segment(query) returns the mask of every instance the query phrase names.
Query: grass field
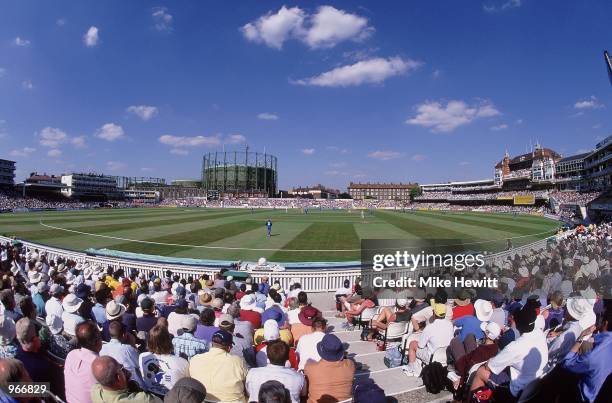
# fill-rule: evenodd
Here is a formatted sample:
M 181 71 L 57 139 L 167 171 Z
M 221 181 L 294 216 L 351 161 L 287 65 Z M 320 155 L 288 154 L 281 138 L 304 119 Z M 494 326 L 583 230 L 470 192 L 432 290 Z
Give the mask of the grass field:
M 157 208 L 152 209 L 90 210 L 66 212 L 0 214 L 0 234 L 13 235 L 21 239 L 48 245 L 78 250 L 101 248 L 156 255 L 209 259 L 238 260 L 255 260 L 262 256 L 277 262 L 359 260 L 360 240 L 365 239 L 458 239 L 474 244 L 477 250 L 499 250 L 506 247 L 506 238 L 513 238 L 513 245 L 525 244 L 550 235 L 558 228 L 558 223 L 541 217 L 478 213 L 426 211 L 420 212 L 378 211 L 362 219 L 360 212 L 338 211 L 312 211 L 306 216 L 298 210 L 272 210 L 216 209 Z M 266 238 L 265 223 L 268 217 L 273 221 L 272 238 Z

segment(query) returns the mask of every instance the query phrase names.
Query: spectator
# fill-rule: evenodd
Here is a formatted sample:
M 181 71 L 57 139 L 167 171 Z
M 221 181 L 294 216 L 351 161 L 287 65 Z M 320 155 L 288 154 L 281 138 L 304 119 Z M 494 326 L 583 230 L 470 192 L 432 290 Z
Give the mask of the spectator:
M 283 328 L 283 326 L 286 322 L 284 319 L 284 314 L 276 304 L 274 307 L 267 310 L 262 314 L 262 320 L 264 324 L 269 320 L 272 320 L 276 322 L 278 326 L 280 335 L 280 339 L 286 343 L 291 347 L 294 343 L 293 336 L 291 332 L 288 328 Z M 256 345 L 261 343 L 264 338 L 264 329 L 260 328 L 255 332 L 254 337 L 254 342 Z
M 183 378 L 178 381 L 175 384 L 169 392 L 164 396 L 164 403 L 203 403 L 207 394 L 206 389 L 202 383 L 192 378 Z
M 264 323 L 264 338 L 263 342 L 257 345 L 255 349 L 256 353 L 256 361 L 257 367 L 264 367 L 269 364 L 267 356 L 267 345 L 274 341 L 281 340 L 277 321 L 271 319 Z M 292 367 L 297 370 L 298 366 L 298 360 L 295 349 L 291 348 L 289 354 L 289 358 L 285 365 L 287 367 Z
M 196 330 L 197 320 L 193 315 L 186 315 L 181 316 L 182 324 L 180 322 L 178 331 L 179 335 L 173 338 L 172 343 L 174 347 L 174 354 L 190 360 L 193 356 L 207 352 L 209 349 L 209 343 L 204 340 L 194 337 L 194 331 Z
M 248 321 L 240 319 L 240 312 L 241 312 L 239 303 L 233 303 L 227 310 L 227 314 L 233 317 L 234 321 L 234 333 L 240 333 L 245 339 L 250 340 L 251 344 L 253 344 L 253 336 L 254 332 L 252 323 Z
M 109 356 L 96 357 L 91 366 L 91 370 L 97 382 L 91 389 L 91 401 L 94 403 L 105 403 L 109 402 L 118 403 L 162 403 L 161 399 L 147 392 L 131 392 L 128 388 L 129 377 L 130 373 L 119 363 L 113 358 Z
M 85 321 L 77 325 L 76 330 L 76 337 L 79 348 L 69 352 L 66 358 L 64 365 L 65 395 L 68 403 L 84 403 L 91 402 L 91 390 L 96 381 L 92 373 L 91 366 L 102 347 L 102 341 L 100 333 L 96 325 L 93 321 Z
M 252 325 L 253 329 L 257 329 L 261 327 L 262 324 L 261 319 L 261 314 L 257 310 L 257 305 L 256 298 L 254 294 L 246 294 L 240 301 L 240 321 L 249 321 Z
M 105 288 L 99 290 L 95 292 L 95 303 L 92 309 L 92 315 L 98 325 L 102 326 L 106 321 L 106 305 L 109 299 L 109 289 L 105 287 Z
M 200 319 L 195 332 L 194 335 L 197 338 L 205 341 L 208 343 L 210 343 L 212 339 L 212 335 L 220 328 L 214 325 L 216 319 L 214 310 L 208 308 L 204 308 L 200 314 Z
M 317 345 L 317 350 L 321 358 L 318 362 L 310 361 L 306 364 L 304 371 L 308 384 L 308 402 L 312 403 L 324 401 L 341 401 L 350 399 L 355 371 L 355 365 L 353 361 L 345 358 L 344 348 L 339 338 L 332 334 L 327 334 L 323 338 Z
M 64 325 L 64 331 L 68 334 L 72 336 L 76 335 L 76 326 L 86 320 L 77 313 L 83 301 L 74 294 L 68 294 L 62 301 L 63 312 L 61 317 Z
M 435 304 L 433 308 L 434 316 L 433 322 L 427 325 L 416 340 L 410 341 L 408 352 L 408 364 L 405 369 L 406 374 L 410 376 L 419 376 L 421 371 L 421 364 L 417 363 L 417 359 L 423 363 L 428 364 L 432 355 L 437 350 L 448 346 L 453 338 L 453 326 L 451 322 L 445 318 L 446 314 L 446 305 L 442 304 Z
M 69 336 L 63 332 L 63 323 L 62 318 L 54 314 L 46 316 L 46 324 L 51 334 L 50 336 L 48 349 L 50 353 L 65 360 L 68 353 L 75 347 L 70 342 Z
M 18 400 L 8 396 L 5 391 L 8 387 L 8 383 L 27 382 L 33 382 L 22 361 L 11 358 L 4 358 L 0 360 L 0 401 L 8 403 L 15 403 L 19 402 Z
M 507 346 L 498 354 L 477 370 L 469 390 L 475 391 L 489 382 L 495 385 L 504 385 L 510 383 L 510 393 L 516 398 L 520 393 L 522 389 L 537 377 L 541 375 L 548 358 L 548 351 L 544 334 L 534 326 L 537 318 L 535 306 L 528 304 L 514 314 L 517 328 L 521 336 Z M 498 393 L 503 393 L 502 389 L 494 389 Z M 505 369 L 510 367 L 509 374 Z
M 249 368 L 256 366 L 255 351 L 252 344 L 252 339 L 249 339 L 237 331 L 236 331 L 234 323 L 235 319 L 226 313 L 219 318 L 219 328 L 233 335 L 233 345 L 230 354 L 243 358 Z
M 148 333 L 157 323 L 158 318 L 155 315 L 155 305 L 153 300 L 148 297 L 144 297 L 140 303 L 140 306 L 142 310 L 142 316 L 136 319 L 136 331 Z
M 13 320 L 9 315 L 6 315 L 6 310 L 3 304 L 0 302 L 0 359 L 5 359 L 14 358 L 17 351 L 17 345 L 15 340 L 16 336 L 15 322 Z
M 21 319 L 22 315 L 16 311 L 16 305 L 14 293 L 11 289 L 5 289 L 0 292 L 0 302 L 4 305 L 5 309 L 5 316 L 9 317 L 15 322 Z
M 493 307 L 490 302 L 482 299 L 477 299 L 474 305 L 476 316 L 466 315 L 454 321 L 454 325 L 460 328 L 459 336 L 452 339 L 450 346 L 450 352 L 452 357 L 455 361 L 459 360 L 462 356 L 474 350 L 478 344 L 484 337 L 484 333 L 481 328 L 481 323 L 490 321 L 493 314 Z
M 321 316 L 321 312 L 317 309 L 311 306 L 306 306 L 299 312 L 298 316 L 300 323 L 295 324 L 291 325 L 291 333 L 293 337 L 294 343 L 297 344 L 302 336 L 312 333 L 312 323 L 314 319 Z
M 37 284 L 36 288 L 36 292 L 32 296 L 33 303 L 36 307 L 37 316 L 42 318 L 46 317 L 45 305 L 47 300 L 49 299 L 49 286 L 44 282 L 42 281 Z
M 301 337 L 296 348 L 296 352 L 299 358 L 299 362 L 298 369 L 303 370 L 308 361 L 318 362 L 321 358 L 318 352 L 318 343 L 323 339 L 327 325 L 327 321 L 320 317 L 315 317 L 312 322 L 312 332 Z
M 184 320 L 187 316 L 192 317 L 188 312 L 188 302 L 184 299 L 177 300 L 176 309 L 167 316 L 168 320 L 168 329 L 171 334 L 176 337 L 181 326 L 184 322 Z
M 45 311 L 47 315 L 55 315 L 61 318 L 64 310 L 60 299 L 63 295 L 64 290 L 62 286 L 55 283 L 51 285 L 49 293 L 50 297 L 45 304 Z
M 212 336 L 212 346 L 209 352 L 197 355 L 192 358 L 189 367 L 189 372 L 191 376 L 201 382 L 205 387 L 207 391 L 207 398 L 211 400 L 245 402 L 244 385 L 247 373 L 247 369 L 243 360 L 229 353 L 232 347 L 233 339 L 231 334 L 223 330 L 219 330 Z
M 259 389 L 258 400 L 256 400 L 260 403 L 291 403 L 292 401 L 291 395 L 289 391 L 281 382 L 275 380 L 271 380 L 262 384 Z
M 395 309 L 388 307 L 383 308 L 376 320 L 372 320 L 372 327 L 369 331 L 368 340 L 372 340 L 376 333 L 385 331 L 390 323 L 395 322 L 409 322 L 412 315 L 407 305 L 408 303 L 407 299 L 396 299 L 395 305 Z
M 307 396 L 307 391 L 304 376 L 290 368 L 286 368 L 285 364 L 289 358 L 289 346 L 282 341 L 278 340 L 268 344 L 267 349 L 267 356 L 269 363 L 264 367 L 251 369 L 248 374 L 246 380 L 246 388 L 249 396 L 258 396 L 261 385 L 268 380 L 278 380 L 289 390 L 291 397 L 293 403 L 300 403 L 300 396 Z
M 180 379 L 189 376 L 189 363 L 186 359 L 173 355 L 174 349 L 171 336 L 168 331 L 166 326 L 158 324 L 150 330 L 147 346 L 148 351 L 140 354 L 139 359 L 139 364 L 141 375 L 144 385 L 144 389 L 159 396 L 165 395 L 174 385 Z
M 36 330 L 34 323 L 30 318 L 21 318 L 16 324 L 16 337 L 20 346 L 16 353 L 15 358 L 23 362 L 26 369 L 34 382 L 43 382 L 48 380 L 47 366 L 49 364 L 41 350 L 41 341 Z
M 99 355 L 102 356 L 109 356 L 115 359 L 120 365 L 131 374 L 130 379 L 137 383 L 140 387 L 144 386 L 139 373 L 139 358 L 137 350 L 132 345 L 128 344 L 128 340 L 125 327 L 120 321 L 112 321 L 109 326 L 110 341 L 102 346 Z

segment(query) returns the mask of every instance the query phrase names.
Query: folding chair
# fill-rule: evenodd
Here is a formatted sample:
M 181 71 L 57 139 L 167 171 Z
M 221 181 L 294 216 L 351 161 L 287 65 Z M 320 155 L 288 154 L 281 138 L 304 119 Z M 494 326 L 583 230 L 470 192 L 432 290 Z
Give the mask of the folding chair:
M 369 326 L 372 319 L 375 315 L 377 312 L 377 308 L 375 307 L 373 308 L 366 308 L 361 312 L 357 321 L 358 323 L 358 328 L 361 329 L 363 324 L 367 324 Z
M 405 334 L 409 331 L 409 327 L 410 323 L 408 322 L 391 322 L 386 328 L 383 337 L 383 344 L 385 351 L 386 349 L 387 341 L 392 340 L 402 339 Z

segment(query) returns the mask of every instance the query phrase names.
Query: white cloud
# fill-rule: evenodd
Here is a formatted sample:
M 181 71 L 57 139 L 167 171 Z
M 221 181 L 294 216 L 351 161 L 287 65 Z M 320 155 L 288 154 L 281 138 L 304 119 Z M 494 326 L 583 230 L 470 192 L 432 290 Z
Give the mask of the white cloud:
M 94 47 L 98 44 L 99 40 L 99 30 L 96 26 L 91 26 L 83 36 L 83 40 L 84 44 L 88 47 Z
M 48 151 L 47 154 L 49 157 L 53 157 L 56 158 L 61 156 L 62 155 L 62 151 L 58 149 L 52 149 Z
M 76 148 L 82 148 L 86 147 L 86 137 L 84 136 L 78 136 L 70 139 L 70 143 Z
M 108 161 L 106 164 L 107 169 L 111 171 L 119 171 L 124 169 L 128 166 L 125 163 L 117 161 Z
M 190 151 L 183 149 L 174 148 L 170 150 L 171 155 L 172 154 L 179 155 L 188 155 Z
M 43 147 L 56 148 L 61 144 L 65 143 L 70 137 L 63 131 L 61 129 L 49 127 L 45 127 L 40 131 L 39 136 L 39 142 Z
M 440 77 L 441 73 L 442 72 L 438 69 L 436 69 L 431 73 L 433 74 L 431 74 L 434 79 L 436 79 Z
M 154 24 L 154 28 L 159 31 L 172 31 L 173 16 L 167 12 L 168 11 L 166 7 L 156 7 L 152 9 L 152 13 L 151 15 L 153 19 Z
M 111 142 L 124 137 L 124 131 L 122 127 L 113 123 L 106 123 L 100 128 L 96 131 L 95 136 L 101 139 Z
M 27 147 L 23 147 L 25 148 L 13 150 L 9 153 L 11 156 L 18 157 L 27 157 L 31 154 L 35 152 L 36 150 L 35 148 Z
M 270 113 L 264 112 L 263 113 L 259 113 L 257 116 L 258 119 L 263 120 L 277 120 L 279 119 L 279 115 L 274 113 Z
M 519 125 L 523 123 L 525 121 L 522 119 L 517 119 L 515 122 L 515 124 Z
M 224 141 L 225 144 L 241 144 L 246 142 L 246 138 L 244 135 L 238 134 L 233 134 L 226 136 L 226 137 Z
M 384 161 L 396 159 L 402 157 L 402 153 L 395 151 L 382 151 L 378 150 L 380 151 L 374 151 L 369 153 L 368 156 L 370 158 Z
M 427 157 L 425 155 L 419 154 L 414 154 L 411 158 L 413 161 L 418 162 L 424 161 Z
M 522 0 L 507 0 L 500 4 L 490 3 L 492 4 L 483 4 L 484 11 L 491 13 L 499 12 L 504 11 L 509 9 L 518 8 L 522 6 Z
M 376 58 L 360 61 L 350 65 L 341 66 L 313 77 L 294 81 L 291 83 L 302 85 L 308 85 L 326 87 L 342 87 L 355 86 L 370 83 L 380 83 L 389 78 L 416 70 L 423 63 L 410 59 L 403 59 L 399 57 L 392 57 L 387 59 L 383 58 Z
M 149 167 L 141 167 L 140 170 L 142 172 L 150 172 L 154 171 L 154 169 Z
M 315 153 L 315 149 L 313 148 L 306 148 L 301 150 L 301 152 L 305 155 L 313 155 Z
M 598 99 L 598 98 L 592 95 L 588 98 L 577 101 L 574 105 L 574 108 L 579 110 L 586 109 L 600 109 L 605 107 Z
M 329 163 L 330 167 L 339 168 L 348 166 L 347 165 L 347 163 L 345 162 L 336 162 L 332 163 Z
M 507 124 L 503 123 L 502 124 L 496 125 L 491 127 L 490 129 L 494 131 L 499 131 L 507 129 L 509 126 Z
M 67 22 L 68 21 L 64 18 L 60 18 L 56 20 L 56 25 L 60 27 L 63 27 Z
M 292 37 L 303 37 L 303 25 L 305 17 L 305 12 L 298 7 L 289 8 L 282 6 L 275 15 L 272 12 L 260 17 L 255 21 L 244 25 L 241 30 L 246 39 L 258 43 L 264 43 L 268 46 L 277 49 L 281 49 L 285 41 Z
M 130 113 L 134 114 L 140 118 L 144 121 L 148 121 L 154 117 L 159 113 L 158 108 L 154 106 L 144 105 L 132 105 L 125 110 Z
M 300 40 L 312 49 L 332 47 L 341 42 L 348 40 L 362 40 L 370 36 L 374 29 L 369 26 L 366 18 L 337 9 L 331 6 L 320 6 L 314 14 L 309 14 L 299 7 L 288 8 L 283 5 L 276 13 L 270 12 L 245 25 L 240 29 L 246 39 L 258 43 L 263 43 L 272 48 L 280 50 L 285 42 L 291 39 Z
M 23 38 L 22 38 L 18 36 L 18 37 L 15 38 L 14 43 L 17 46 L 22 47 L 26 47 L 30 46 L 31 42 L 30 40 Z
M 0 78 L 4 77 L 6 75 L 6 71 L 8 71 L 4 68 L 1 68 L 0 66 Z
M 306 34 L 305 41 L 311 48 L 332 47 L 338 43 L 347 40 L 362 40 L 370 36 L 374 29 L 368 26 L 368 21 L 366 18 L 337 9 L 331 6 L 321 6 L 311 19 L 312 25 L 308 30 Z
M 34 86 L 31 80 L 27 79 L 29 80 L 26 80 L 22 81 L 22 88 L 26 90 L 30 90 L 34 89 Z
M 472 164 L 468 161 L 462 161 L 458 163 L 460 164 L 458 165 L 462 166 L 466 166 Z
M 428 101 L 416 107 L 417 115 L 409 119 L 404 123 L 430 128 L 434 132 L 450 132 L 463 125 L 468 124 L 477 119 L 496 116 L 502 114 L 491 104 L 486 102 L 484 103 L 469 105 L 465 102 L 460 100 L 451 100 L 446 105 L 433 101 Z
M 168 135 L 163 135 L 159 137 L 158 141 L 163 144 L 168 145 L 175 147 L 187 147 L 206 146 L 210 146 L 217 145 L 221 144 L 221 135 L 209 136 L 197 136 L 191 137 Z

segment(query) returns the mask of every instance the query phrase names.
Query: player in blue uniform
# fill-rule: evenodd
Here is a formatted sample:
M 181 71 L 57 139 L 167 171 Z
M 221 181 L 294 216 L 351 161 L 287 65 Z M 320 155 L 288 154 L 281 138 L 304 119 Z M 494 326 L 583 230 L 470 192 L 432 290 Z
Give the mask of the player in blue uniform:
M 269 238 L 271 237 L 272 223 L 271 219 L 268 219 L 266 223 L 267 231 L 267 237 Z

